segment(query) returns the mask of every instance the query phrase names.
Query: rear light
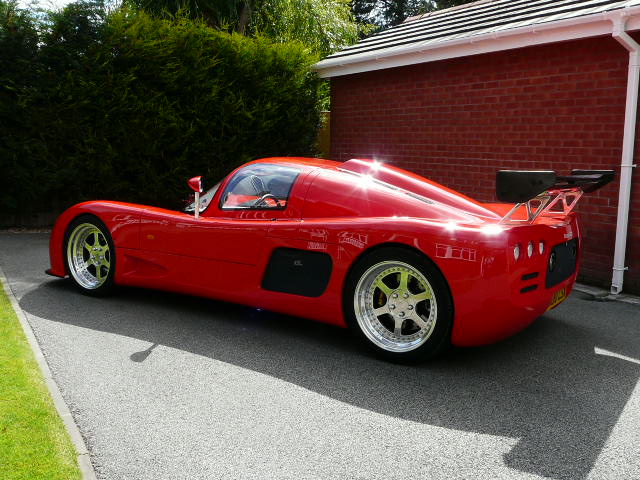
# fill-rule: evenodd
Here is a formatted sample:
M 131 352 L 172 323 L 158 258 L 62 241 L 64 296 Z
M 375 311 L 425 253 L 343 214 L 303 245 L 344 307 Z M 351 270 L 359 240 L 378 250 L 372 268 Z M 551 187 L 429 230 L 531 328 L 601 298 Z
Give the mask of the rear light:
M 533 242 L 529 242 L 527 246 L 527 251 L 528 257 L 532 257 L 534 251 L 534 247 Z
M 545 249 L 545 245 L 543 241 L 540 241 L 538 246 L 539 248 L 539 253 L 542 254 L 544 253 Z
M 520 245 L 518 244 L 517 243 L 514 247 L 513 251 L 514 257 L 516 261 L 519 259 L 521 251 L 520 250 Z

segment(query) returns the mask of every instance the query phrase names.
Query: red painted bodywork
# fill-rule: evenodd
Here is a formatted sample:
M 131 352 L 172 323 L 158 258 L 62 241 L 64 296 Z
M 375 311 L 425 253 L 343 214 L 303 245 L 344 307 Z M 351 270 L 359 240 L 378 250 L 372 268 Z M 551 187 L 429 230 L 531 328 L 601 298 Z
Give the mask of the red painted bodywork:
M 223 210 L 219 208 L 221 193 L 235 171 L 224 180 L 207 209 L 196 220 L 192 214 L 139 205 L 107 201 L 86 202 L 72 207 L 60 216 L 53 229 L 50 243 L 51 273 L 64 278 L 67 274 L 63 249 L 65 233 L 70 222 L 79 215 L 88 213 L 99 217 L 110 231 L 116 248 L 115 284 L 168 290 L 229 301 L 343 326 L 342 295 L 346 276 L 356 260 L 370 250 L 386 245 L 403 245 L 423 253 L 439 268 L 449 285 L 455 308 L 452 344 L 460 346 L 483 345 L 502 339 L 524 328 L 546 311 L 555 292 L 563 288 L 570 292 L 578 272 L 549 290 L 544 286 L 550 248 L 580 235 L 575 214 L 539 219 L 531 225 L 497 227 L 497 223 L 513 205 L 482 204 L 414 174 L 369 160 L 353 160 L 343 163 L 324 160 L 296 158 L 270 158 L 254 162 L 293 166 L 301 170 L 284 210 Z M 260 285 L 271 254 L 277 246 L 329 253 L 333 261 L 333 269 L 327 289 L 321 296 L 313 298 L 264 290 Z M 528 258 L 525 252 L 528 241 L 545 242 L 545 252 Z M 517 262 L 512 249 L 517 243 L 523 247 L 523 254 Z M 522 282 L 522 275 L 539 272 L 535 279 Z M 521 294 L 522 287 L 538 284 L 535 290 Z

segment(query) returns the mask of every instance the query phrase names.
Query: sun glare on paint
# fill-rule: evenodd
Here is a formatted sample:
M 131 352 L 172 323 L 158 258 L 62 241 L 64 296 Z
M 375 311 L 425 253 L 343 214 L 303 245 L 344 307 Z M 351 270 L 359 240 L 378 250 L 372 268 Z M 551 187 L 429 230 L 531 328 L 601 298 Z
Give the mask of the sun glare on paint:
M 486 225 L 482 227 L 481 226 L 481 230 L 484 234 L 489 235 L 495 235 L 499 234 L 503 232 L 503 228 L 501 226 L 497 225 Z
M 373 184 L 374 182 L 374 178 L 370 175 L 364 175 L 362 176 L 361 176 L 358 182 L 358 184 L 359 188 L 366 189 L 370 188 Z

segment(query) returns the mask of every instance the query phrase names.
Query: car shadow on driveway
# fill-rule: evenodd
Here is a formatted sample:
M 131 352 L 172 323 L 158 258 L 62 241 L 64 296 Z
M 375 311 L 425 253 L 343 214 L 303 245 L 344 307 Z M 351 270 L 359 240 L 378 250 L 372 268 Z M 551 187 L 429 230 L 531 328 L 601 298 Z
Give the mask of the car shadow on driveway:
M 452 350 L 440 358 L 418 366 L 401 366 L 380 361 L 352 342 L 347 330 L 216 301 L 138 289 L 120 289 L 117 295 L 103 300 L 79 295 L 67 281 L 51 280 L 24 295 L 19 304 L 27 313 L 50 320 L 148 341 L 151 347 L 143 352 L 121 352 L 136 362 L 146 361 L 157 344 L 215 359 L 281 379 L 349 404 L 381 414 L 440 427 L 519 439 L 504 459 L 506 465 L 516 470 L 556 478 L 584 478 L 588 475 L 640 377 L 640 364 L 594 353 L 596 347 L 634 358 L 640 358 L 638 308 L 627 304 L 591 302 L 574 292 L 572 299 L 541 318 L 523 333 L 493 346 Z

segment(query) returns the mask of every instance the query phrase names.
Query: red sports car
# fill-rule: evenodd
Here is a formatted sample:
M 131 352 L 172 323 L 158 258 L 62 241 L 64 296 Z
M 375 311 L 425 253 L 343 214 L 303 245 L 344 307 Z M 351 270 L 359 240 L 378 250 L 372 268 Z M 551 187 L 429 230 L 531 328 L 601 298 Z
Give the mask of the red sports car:
M 200 177 L 189 180 L 196 199 L 184 212 L 111 201 L 92 201 L 73 206 L 60 216 L 50 236 L 51 275 L 70 278 L 83 293 L 100 296 L 121 285 L 161 289 L 230 301 L 346 327 L 379 354 L 394 360 L 415 360 L 433 356 L 448 345 L 467 346 L 491 343 L 517 332 L 568 297 L 576 278 L 582 243 L 574 207 L 582 193 L 595 190 L 613 179 L 613 171 L 575 171 L 561 178 L 551 171 L 500 171 L 497 175 L 497 197 L 502 203 L 486 205 L 412 173 L 370 160 L 333 161 L 301 158 L 268 158 L 242 165 L 205 193 Z

